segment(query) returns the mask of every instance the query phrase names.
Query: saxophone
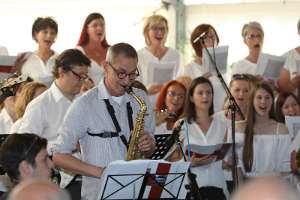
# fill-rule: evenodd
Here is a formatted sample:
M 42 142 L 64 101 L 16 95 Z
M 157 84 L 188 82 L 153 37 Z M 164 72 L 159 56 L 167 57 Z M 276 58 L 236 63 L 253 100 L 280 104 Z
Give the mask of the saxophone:
M 144 117 L 147 110 L 146 104 L 145 103 L 141 97 L 136 95 L 132 90 L 132 88 L 128 88 L 127 91 L 127 93 L 133 97 L 138 103 L 140 107 L 140 109 L 137 115 L 136 122 L 133 129 L 131 133 L 131 137 L 126 159 L 127 161 L 132 160 L 134 160 L 142 158 L 141 152 L 139 151 L 138 146 L 138 142 L 140 135 L 143 131 L 144 127 Z

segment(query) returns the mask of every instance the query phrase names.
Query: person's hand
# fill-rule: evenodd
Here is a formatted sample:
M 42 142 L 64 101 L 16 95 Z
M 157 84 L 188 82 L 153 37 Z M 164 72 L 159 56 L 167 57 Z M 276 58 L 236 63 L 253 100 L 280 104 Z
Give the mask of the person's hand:
M 25 52 L 18 54 L 15 62 L 14 65 L 11 70 L 11 73 L 16 73 L 20 74 L 21 72 L 22 67 L 25 62 L 26 62 L 28 58 L 27 54 L 28 56 L 28 52 Z
M 201 166 L 210 164 L 215 161 L 216 161 L 217 157 L 218 156 L 212 155 L 207 155 L 200 158 L 199 158 L 194 155 L 193 155 L 190 160 L 191 162 L 191 167 Z
M 149 95 L 153 95 L 158 93 L 159 91 L 160 93 L 160 89 L 161 89 L 163 85 L 161 84 L 153 83 L 149 85 L 147 89 Z
M 140 136 L 138 143 L 138 147 L 140 151 L 145 157 L 150 157 L 154 151 L 155 149 L 156 143 L 154 137 L 148 133 L 145 132 L 145 133 Z

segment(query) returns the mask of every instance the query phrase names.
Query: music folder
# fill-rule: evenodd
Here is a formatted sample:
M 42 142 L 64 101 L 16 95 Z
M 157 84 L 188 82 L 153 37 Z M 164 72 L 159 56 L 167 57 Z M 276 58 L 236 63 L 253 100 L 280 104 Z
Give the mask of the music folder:
M 164 200 L 171 199 L 185 199 L 186 194 L 186 190 L 183 186 L 185 176 L 189 166 L 190 162 L 176 162 L 172 163 L 164 161 L 150 160 L 121 161 L 120 161 L 121 160 L 110 163 L 103 175 L 100 191 L 97 200 L 108 200 L 121 199 L 125 200 L 140 199 L 160 199 Z

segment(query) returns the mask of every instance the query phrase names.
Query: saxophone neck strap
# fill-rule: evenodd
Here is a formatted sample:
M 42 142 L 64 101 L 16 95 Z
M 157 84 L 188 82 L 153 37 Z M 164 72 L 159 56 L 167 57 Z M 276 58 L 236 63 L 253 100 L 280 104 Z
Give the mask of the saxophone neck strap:
M 116 129 L 116 132 L 119 133 L 122 131 L 116 117 L 114 108 L 113 107 L 110 103 L 108 99 L 104 99 L 104 101 L 106 105 L 107 110 L 110 115 L 111 118 Z M 132 116 L 133 112 L 132 108 L 129 101 L 128 103 L 127 101 L 127 114 L 128 122 L 130 130 L 131 132 L 133 129 L 133 121 Z M 123 134 L 121 135 L 119 134 L 120 138 L 122 142 L 126 147 L 128 150 L 128 143 L 125 136 Z

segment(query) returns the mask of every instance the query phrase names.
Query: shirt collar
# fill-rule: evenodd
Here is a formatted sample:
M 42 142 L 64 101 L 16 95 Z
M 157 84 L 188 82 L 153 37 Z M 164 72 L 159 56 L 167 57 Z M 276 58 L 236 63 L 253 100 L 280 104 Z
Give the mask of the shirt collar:
M 55 80 L 50 87 L 51 88 L 49 88 L 53 96 L 55 101 L 58 102 L 62 99 L 65 99 L 71 102 L 68 98 L 66 98 L 59 88 L 57 86 L 55 82 Z
M 112 100 L 111 96 L 108 91 L 106 85 L 105 87 L 104 80 L 106 78 L 104 78 L 99 82 L 98 89 L 98 98 L 102 100 L 104 99 L 108 99 Z M 122 102 L 129 102 L 130 100 L 130 95 L 126 93 L 125 92 Z

